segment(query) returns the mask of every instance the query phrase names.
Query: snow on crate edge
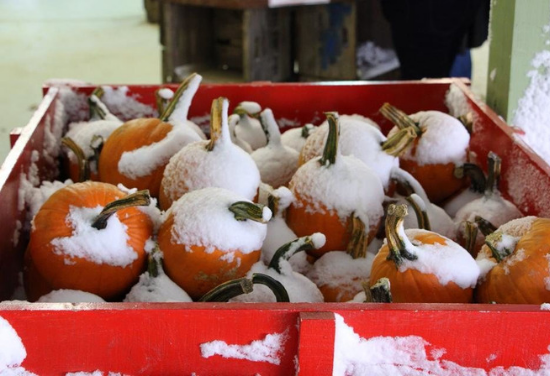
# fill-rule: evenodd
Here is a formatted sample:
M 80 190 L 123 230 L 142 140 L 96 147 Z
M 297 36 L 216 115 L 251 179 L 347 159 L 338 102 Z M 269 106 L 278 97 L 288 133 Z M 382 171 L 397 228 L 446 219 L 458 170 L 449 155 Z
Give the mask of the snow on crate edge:
M 280 365 L 280 357 L 282 354 L 284 344 L 288 338 L 288 330 L 282 333 L 267 334 L 263 339 L 253 341 L 249 344 L 244 345 L 228 344 L 224 341 L 219 340 L 203 343 L 200 346 L 202 358 L 208 358 L 217 355 L 230 359 L 243 359 L 255 362 L 265 362 L 277 365 Z
M 404 337 L 384 337 L 362 338 L 350 327 L 346 325 L 342 316 L 335 314 L 336 325 L 333 376 L 344 376 L 367 375 L 371 376 L 396 375 L 438 375 L 443 376 L 452 375 L 491 376 L 501 375 L 506 376 L 547 376 L 550 372 L 550 345 L 548 348 L 549 354 L 540 355 L 541 365 L 538 370 L 532 370 L 520 367 L 511 367 L 507 369 L 500 367 L 493 368 L 489 371 L 479 368 L 465 367 L 453 362 L 441 358 L 447 353 L 445 349 L 435 347 L 421 337 L 412 335 Z M 494 359 L 494 354 L 489 356 Z
M 27 355 L 27 353 L 21 339 L 15 330 L 10 324 L 9 322 L 0 316 L 0 375 L 25 375 L 25 374 L 29 375 L 32 373 L 27 373 L 24 369 L 20 368 L 21 363 L 23 362 Z

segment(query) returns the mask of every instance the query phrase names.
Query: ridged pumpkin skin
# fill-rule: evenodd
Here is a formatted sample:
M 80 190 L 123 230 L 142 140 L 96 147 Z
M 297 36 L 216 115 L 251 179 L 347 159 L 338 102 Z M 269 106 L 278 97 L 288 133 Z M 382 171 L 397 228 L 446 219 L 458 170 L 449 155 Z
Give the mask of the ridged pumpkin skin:
M 66 221 L 71 207 L 93 208 L 106 205 L 127 195 L 113 185 L 96 182 L 85 182 L 71 185 L 57 191 L 46 201 L 35 217 L 26 256 L 27 262 L 27 293 L 33 300 L 39 298 L 46 290 L 67 289 L 81 290 L 95 294 L 106 300 L 112 300 L 120 297 L 136 283 L 145 266 L 146 256 L 144 249 L 145 243 L 153 235 L 153 225 L 149 217 L 138 209 L 132 207 L 120 210 L 115 214 L 127 228 L 128 244 L 138 256 L 131 264 L 124 267 L 97 263 L 81 257 L 72 257 L 56 254 L 55 248 L 51 243 L 54 239 L 73 236 L 73 228 Z
M 535 304 L 539 305 L 550 302 L 550 290 L 546 287 L 550 284 L 544 280 L 550 277 L 550 219 L 539 218 L 534 220 L 529 230 L 520 239 L 511 255 L 505 258 L 488 273 L 485 279 L 476 287 L 476 302 L 483 303 L 495 302 L 505 304 Z M 522 260 L 514 263 L 510 263 L 510 258 L 516 256 L 519 250 L 523 250 Z M 488 248 L 485 244 L 480 252 L 491 254 Z
M 390 251 L 386 243 L 380 250 L 373 261 L 370 278 L 370 283 L 371 287 L 381 278 L 385 277 L 390 280 L 391 292 L 393 298 L 393 302 L 400 303 L 471 303 L 473 299 L 473 289 L 469 288 L 463 289 L 454 282 L 449 282 L 446 286 L 441 285 L 436 276 L 432 274 L 424 274 L 414 269 L 408 269 L 404 272 L 400 272 L 393 261 L 387 259 Z M 417 241 L 423 244 L 446 244 L 446 239 L 434 233 L 421 233 L 410 239 L 413 243 Z
M 232 261 L 222 259 L 228 253 L 217 249 L 212 252 L 208 251 L 203 246 L 189 245 L 191 251 L 186 251 L 186 245 L 172 243 L 172 229 L 174 225 L 174 217 L 171 213 L 160 227 L 158 234 L 158 244 L 164 255 L 164 268 L 167 275 L 177 284 L 188 293 L 193 300 L 197 300 L 212 289 L 222 283 L 234 279 L 244 277 L 251 268 L 253 264 L 260 260 L 260 249 L 246 254 L 236 250 Z
M 161 183 L 165 166 L 169 162 L 169 158 L 161 165 L 154 170 L 151 174 L 134 179 L 128 177 L 119 172 L 118 165 L 123 153 L 135 150 L 163 140 L 169 132 L 173 129 L 172 125 L 155 118 L 144 118 L 130 121 L 122 125 L 111 134 L 105 143 L 100 155 L 98 168 L 100 181 L 110 183 L 114 185 L 123 184 L 126 188 L 148 189 L 152 197 L 158 198 Z
M 356 288 L 362 284 L 359 278 L 355 278 L 352 282 L 357 282 L 352 286 L 348 285 L 334 286 L 329 286 L 328 284 L 320 286 L 318 286 L 324 298 L 324 302 L 346 302 L 351 301 L 360 291 L 361 293 L 361 288 Z
M 415 177 L 424 189 L 430 200 L 435 203 L 440 203 L 460 191 L 466 185 L 466 179 L 459 179 L 454 176 L 455 163 L 439 164 L 434 164 L 418 165 L 415 160 L 400 158 L 400 168 L 408 172 Z

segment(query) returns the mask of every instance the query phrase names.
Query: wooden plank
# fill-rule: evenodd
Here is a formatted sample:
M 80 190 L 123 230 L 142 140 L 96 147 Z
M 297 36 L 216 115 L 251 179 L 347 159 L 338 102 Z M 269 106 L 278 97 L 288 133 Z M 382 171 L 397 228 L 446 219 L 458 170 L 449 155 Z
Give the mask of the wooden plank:
M 271 0 L 158 0 L 161 1 L 189 5 L 207 7 L 211 7 L 227 9 L 252 9 L 267 8 L 271 6 L 279 6 L 284 4 L 272 4 L 278 2 Z M 311 4 L 313 0 L 300 1 L 301 0 L 285 0 L 284 6 L 298 6 Z M 347 0 L 314 0 L 317 3 L 328 3 L 345 1 Z
M 354 2 L 346 2 L 346 3 L 301 7 L 296 10 L 296 41 L 297 47 L 296 51 L 300 75 L 339 80 L 344 79 L 356 79 L 356 7 Z
M 332 375 L 334 355 L 335 329 L 334 313 L 330 312 L 301 312 L 299 316 L 299 335 L 298 358 L 299 368 L 298 375 L 307 375 L 328 376 Z
M 531 62 L 537 52 L 548 49 L 546 42 L 549 36 L 542 31 L 548 24 L 548 16 L 550 12 L 550 3 L 546 0 L 539 0 L 525 1 L 511 0 L 509 1 L 493 1 L 491 10 L 489 65 L 488 72 L 487 95 L 487 104 L 493 108 L 498 114 L 511 121 L 520 99 L 529 83 L 528 72 L 532 70 Z
M 290 32 L 290 14 L 288 10 L 284 9 L 249 9 L 244 11 L 243 22 L 243 74 L 246 81 L 260 81 L 264 80 L 273 81 L 283 81 L 288 80 L 291 74 L 292 63 L 290 59 L 291 55 Z

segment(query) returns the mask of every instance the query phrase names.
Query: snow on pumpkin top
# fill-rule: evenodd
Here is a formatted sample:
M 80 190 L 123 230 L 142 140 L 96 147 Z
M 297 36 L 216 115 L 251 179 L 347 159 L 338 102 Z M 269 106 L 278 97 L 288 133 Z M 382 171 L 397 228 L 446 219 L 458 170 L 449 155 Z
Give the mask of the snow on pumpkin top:
M 88 292 L 77 290 L 63 289 L 55 290 L 47 294 L 40 297 L 36 302 L 47 303 L 96 303 L 105 302 L 105 300 L 98 296 L 94 294 Z
M 468 203 L 458 210 L 455 217 L 455 222 L 458 223 L 465 221 L 475 222 L 475 217 L 480 216 L 495 226 L 498 227 L 514 219 L 522 217 L 523 215 L 515 205 L 509 201 L 504 199 L 498 193 L 494 193 L 488 196 L 483 196 Z
M 307 139 L 317 128 L 312 124 L 307 124 L 303 127 L 298 127 L 290 129 L 281 134 L 281 141 L 284 145 L 289 147 L 299 152 L 301 151 L 305 144 Z
M 92 140 L 95 136 L 99 136 L 106 140 L 112 132 L 123 123 L 118 120 L 100 120 L 92 122 L 85 122 L 73 123 L 70 129 L 65 136 L 70 138 L 78 144 L 88 159 L 94 156 L 94 150 L 91 145 Z M 73 152 L 69 150 L 68 155 L 72 163 L 78 163 L 77 159 Z
M 314 158 L 303 165 L 298 169 L 291 181 L 290 186 L 294 194 L 298 194 L 307 204 L 307 210 L 314 212 L 324 211 L 323 206 L 330 211 L 334 210 L 342 218 L 348 217 L 354 212 L 367 226 L 376 224 L 383 215 L 384 190 L 382 184 L 376 174 L 365 164 L 355 157 L 338 155 L 334 164 L 322 167 L 319 162 L 321 157 Z
M 420 165 L 454 163 L 458 165 L 462 164 L 466 162 L 467 150 L 470 139 L 470 135 L 462 123 L 457 119 L 447 114 L 437 111 L 422 111 L 408 116 L 417 123 L 423 132 L 417 142 L 408 147 L 401 158 L 414 160 Z M 390 133 L 397 131 L 396 126 Z
M 249 220 L 237 220 L 229 207 L 236 202 L 245 200 L 242 196 L 223 188 L 210 187 L 191 192 L 186 194 L 175 202 L 170 209 L 167 218 L 174 216 L 174 224 L 172 230 L 172 243 L 185 245 L 190 252 L 190 246 L 203 246 L 208 251 L 220 250 L 226 252 L 239 251 L 243 253 L 250 253 L 260 249 L 266 234 L 266 225 Z M 271 211 L 267 208 L 263 207 L 265 222 L 271 218 Z

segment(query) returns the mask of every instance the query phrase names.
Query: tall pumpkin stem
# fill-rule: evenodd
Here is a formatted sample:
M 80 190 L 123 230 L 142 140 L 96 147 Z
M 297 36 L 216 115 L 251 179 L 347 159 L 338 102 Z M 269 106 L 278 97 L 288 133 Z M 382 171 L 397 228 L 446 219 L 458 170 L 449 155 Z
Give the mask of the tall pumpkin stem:
M 422 131 L 418 124 L 411 119 L 407 114 L 395 107 L 388 103 L 385 103 L 379 110 L 381 114 L 389 120 L 400 129 L 412 128 L 419 137 L 422 133 Z
M 411 127 L 400 129 L 400 130 L 386 140 L 381 146 L 383 151 L 392 156 L 397 157 L 401 155 L 413 142 L 417 137 L 417 132 Z
M 213 151 L 219 140 L 223 139 L 224 136 L 224 115 L 226 115 L 227 109 L 227 99 L 222 97 L 221 97 L 213 101 L 211 109 L 210 134 L 210 141 L 207 143 L 206 148 L 207 151 Z M 226 129 L 229 124 L 225 124 Z M 225 120 L 227 123 L 227 118 Z
M 470 189 L 475 192 L 481 193 L 485 192 L 487 184 L 486 178 L 484 173 L 482 169 L 478 165 L 471 163 L 465 163 L 464 165 L 456 167 L 453 174 L 458 179 L 463 179 L 466 175 L 470 180 Z
M 82 182 L 86 181 L 90 179 L 90 165 L 88 160 L 83 150 L 72 138 L 68 137 L 61 138 L 61 143 L 72 151 L 76 155 L 79 171 L 78 182 Z
M 101 106 L 98 106 L 98 101 L 104 94 L 104 89 L 98 85 L 93 91 L 88 99 L 89 111 L 89 120 L 98 120 L 105 119 L 106 116 L 105 109 L 101 108 Z
M 271 109 L 265 109 L 260 116 L 260 123 L 265 134 L 268 145 L 281 145 L 281 136 L 279 128 L 276 122 L 275 118 Z
M 498 192 L 501 172 L 501 158 L 496 154 L 491 151 L 488 155 L 488 174 L 487 183 L 486 187 L 485 194 L 489 196 L 497 192 Z
M 483 235 L 486 237 L 493 233 L 497 230 L 497 227 L 492 224 L 492 223 L 485 219 L 480 216 L 475 216 L 474 220 L 477 226 Z
M 366 295 L 366 299 L 365 302 L 380 303 L 390 303 L 393 301 L 390 286 L 390 280 L 384 277 L 379 279 L 373 286 L 369 286 L 369 282 L 365 282 L 362 284 Z
M 392 204 L 388 207 L 385 225 L 387 244 L 388 242 L 389 251 L 388 260 L 393 260 L 397 268 L 403 264 L 404 259 L 412 261 L 416 260 L 418 257 L 410 252 L 407 248 L 407 243 L 410 243 L 403 238 L 401 234 L 404 236 L 403 220 L 407 214 L 407 205 L 398 205 Z
M 464 248 L 474 257 L 476 249 L 476 243 L 477 235 L 479 230 L 477 225 L 470 221 L 463 221 L 464 231 L 464 237 L 465 241 Z
M 146 206 L 150 204 L 150 195 L 148 190 L 142 190 L 126 196 L 118 200 L 112 202 L 106 205 L 98 216 L 94 219 L 91 226 L 99 230 L 106 228 L 108 219 L 119 210 L 131 207 L 142 206 Z
M 335 112 L 329 112 L 325 114 L 327 118 L 328 122 L 329 129 L 323 153 L 321 158 L 319 162 L 321 166 L 327 166 L 335 164 L 338 153 L 339 131 L 339 115 Z
M 315 250 L 324 245 L 314 241 L 313 235 L 298 238 L 281 246 L 275 253 L 270 262 L 267 268 L 273 269 L 279 273 L 281 273 L 280 264 L 280 260 L 289 260 L 292 256 L 301 251 Z
M 231 205 L 229 209 L 234 215 L 236 220 L 240 221 L 249 220 L 261 223 L 266 223 L 270 220 L 271 216 L 271 211 L 266 207 L 264 205 L 256 204 L 246 201 L 239 201 Z
M 157 243 L 154 248 L 150 253 L 148 256 L 148 272 L 151 277 L 154 278 L 158 277 L 162 268 L 162 254 L 158 245 Z
M 347 247 L 347 253 L 354 259 L 365 258 L 366 256 L 368 244 L 368 224 L 366 224 L 357 216 L 353 213 L 351 220 L 351 224 L 352 228 L 350 241 Z
M 416 215 L 419 228 L 426 230 L 431 231 L 431 226 L 425 202 L 418 195 L 414 193 L 407 197 L 406 198 L 407 202 L 411 205 Z
M 183 81 L 174 94 L 173 98 L 160 116 L 161 121 L 165 122 L 172 119 L 175 114 L 182 120 L 186 120 L 187 118 L 188 112 L 192 99 L 198 88 L 202 79 L 202 77 L 196 73 L 192 73 Z
M 267 286 L 275 295 L 277 302 L 290 302 L 287 291 L 280 282 L 265 274 L 257 273 L 253 274 L 251 279 L 245 278 L 240 278 L 223 283 L 211 290 L 201 297 L 198 301 L 201 302 L 226 302 L 233 298 L 243 294 L 248 294 L 252 292 L 254 284 L 261 284 Z

